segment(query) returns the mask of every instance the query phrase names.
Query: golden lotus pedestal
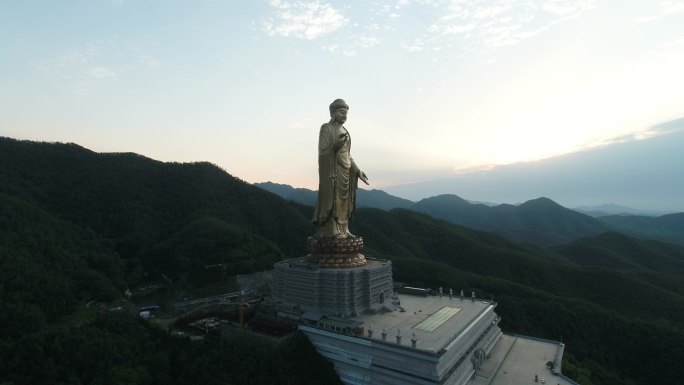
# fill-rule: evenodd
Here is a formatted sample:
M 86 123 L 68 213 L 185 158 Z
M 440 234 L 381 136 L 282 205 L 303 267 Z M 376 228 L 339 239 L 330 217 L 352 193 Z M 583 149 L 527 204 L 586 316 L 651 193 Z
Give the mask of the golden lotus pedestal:
M 363 247 L 363 237 L 335 238 L 319 238 L 311 236 L 307 239 L 307 243 L 309 254 L 305 257 L 305 261 L 311 263 L 315 263 L 322 268 L 347 268 L 363 266 L 367 264 L 365 257 L 361 254 Z

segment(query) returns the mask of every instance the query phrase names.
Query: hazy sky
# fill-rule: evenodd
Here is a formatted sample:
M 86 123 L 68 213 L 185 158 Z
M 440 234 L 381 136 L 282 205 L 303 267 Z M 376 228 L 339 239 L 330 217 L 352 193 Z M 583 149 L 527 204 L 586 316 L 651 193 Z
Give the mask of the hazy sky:
M 681 174 L 684 169 L 684 117 L 652 128 L 657 134 L 641 140 L 635 140 L 633 135 L 629 135 L 621 140 L 617 138 L 610 145 L 598 147 L 541 160 L 498 166 L 482 172 L 473 172 L 419 183 L 407 184 L 385 188 L 388 193 L 416 201 L 426 197 L 442 194 L 455 194 L 463 198 L 479 201 L 515 204 L 539 197 L 547 197 L 568 208 L 606 204 L 615 204 L 632 208 L 663 213 L 670 212 L 684 212 L 684 179 Z
M 566 1 L 562 0 L 514 1 L 397 0 L 393 1 L 171 1 L 131 0 L 0 1 L 0 135 L 22 139 L 73 142 L 99 152 L 135 152 L 163 161 L 210 161 L 248 182 L 269 181 L 316 189 L 316 145 L 319 125 L 329 119 L 327 107 L 334 98 L 343 97 L 351 106 L 347 125 L 353 138 L 352 155 L 369 177 L 374 188 L 447 176 L 457 172 L 569 152 L 628 136 L 640 139 L 652 125 L 684 116 L 684 1 Z

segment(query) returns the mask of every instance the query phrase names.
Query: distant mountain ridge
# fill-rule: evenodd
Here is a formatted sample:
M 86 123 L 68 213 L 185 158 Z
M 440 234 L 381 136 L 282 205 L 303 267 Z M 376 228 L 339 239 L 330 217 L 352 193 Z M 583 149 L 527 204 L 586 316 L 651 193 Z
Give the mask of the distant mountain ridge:
M 566 208 L 547 198 L 537 198 L 518 205 L 502 204 L 492 206 L 482 203 L 474 203 L 452 194 L 439 195 L 414 202 L 393 196 L 381 190 L 367 190 L 359 189 L 358 206 L 376 208 L 387 210 L 402 208 L 427 214 L 433 217 L 479 230 L 494 232 L 516 242 L 525 242 L 541 245 L 560 245 L 586 237 L 592 237 L 607 231 L 617 231 L 641 238 L 684 244 L 684 215 L 673 214 L 656 218 L 639 216 L 609 216 L 596 218 L 585 213 Z M 315 205 L 316 191 L 269 182 L 254 185 L 293 201 L 311 206 Z M 603 205 L 603 209 L 640 211 L 615 205 Z
M 494 232 L 514 241 L 519 242 L 527 242 L 542 245 L 560 245 L 581 238 L 597 235 L 608 230 L 608 226 L 591 217 L 566 208 L 547 198 L 539 198 L 531 200 L 517 206 L 505 204 L 491 207 L 479 204 L 472 204 L 454 195 L 442 195 L 437 197 L 427 198 L 418 202 L 409 209 L 425 213 L 431 216 L 476 229 Z
M 573 210 L 595 217 L 599 217 L 613 215 L 626 215 L 649 216 L 662 216 L 670 213 L 671 212 L 666 212 L 651 210 L 633 209 L 635 208 L 612 204 L 601 204 L 603 205 L 587 206 L 581 206 L 573 208 Z
M 357 191 L 357 207 L 361 208 L 364 207 L 378 208 L 384 210 L 390 210 L 396 208 L 407 208 L 414 204 L 412 201 L 391 195 L 381 190 L 374 189 L 370 190 L 359 188 Z M 276 194 L 286 199 L 313 207 L 316 203 L 317 195 L 317 191 L 303 188 L 295 188 L 289 185 L 270 182 L 263 182 L 261 183 L 254 183 L 253 185 L 259 187 Z
M 316 204 L 317 192 L 306 188 L 296 188 L 289 185 L 270 182 L 264 182 L 262 183 L 254 183 L 253 185 L 280 196 L 284 199 L 310 206 L 314 206 Z

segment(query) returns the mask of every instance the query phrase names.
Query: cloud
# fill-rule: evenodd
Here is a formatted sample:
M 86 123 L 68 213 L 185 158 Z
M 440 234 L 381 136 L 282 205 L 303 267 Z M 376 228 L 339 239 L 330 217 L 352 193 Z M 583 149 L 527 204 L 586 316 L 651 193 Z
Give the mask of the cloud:
M 466 33 L 471 31 L 475 28 L 475 24 L 463 24 L 461 25 L 457 24 L 439 25 L 435 25 L 431 26 L 429 30 L 439 33 L 443 35 L 452 34 L 457 34 Z
M 36 68 L 51 78 L 65 84 L 70 91 L 76 93 L 84 93 L 89 91 L 94 87 L 101 83 L 114 80 L 118 77 L 116 71 L 106 65 L 99 63 L 100 52 L 91 45 L 88 48 L 81 51 L 70 51 L 60 55 L 53 59 L 44 61 L 32 62 L 33 67 Z
M 542 9 L 545 11 L 558 16 L 567 17 L 575 17 L 593 8 L 595 1 L 591 0 L 576 1 L 562 0 L 548 0 L 543 2 Z
M 77 72 L 72 74 L 66 74 L 65 78 L 68 82 L 71 91 L 78 94 L 87 93 L 91 91 L 95 87 L 106 82 L 116 81 L 117 77 L 116 72 L 110 68 L 99 66 L 90 66 L 84 68 Z
M 116 78 L 116 73 L 112 70 L 108 68 L 100 66 L 96 66 L 88 69 L 85 73 L 89 78 L 96 80 L 105 80 L 112 79 Z
M 665 47 L 675 47 L 684 46 L 684 36 L 680 36 L 674 40 L 667 42 L 662 45 Z
M 543 0 L 539 1 L 519 0 L 390 0 L 362 4 L 345 5 L 344 12 L 327 2 L 308 0 L 271 0 L 269 4 L 272 14 L 258 25 L 261 30 L 268 35 L 313 40 L 345 27 L 344 41 L 337 33 L 330 39 L 324 40 L 323 50 L 332 53 L 353 56 L 384 41 L 391 42 L 400 34 L 401 38 L 397 47 L 409 52 L 440 52 L 440 56 L 451 55 L 459 56 L 489 52 L 503 46 L 510 46 L 535 37 L 566 20 L 576 18 L 593 9 L 599 0 Z M 345 13 L 353 15 L 356 20 L 353 24 Z
M 335 54 L 340 54 L 346 56 L 357 56 L 361 50 L 369 49 L 381 43 L 381 39 L 373 35 L 369 35 L 362 33 L 343 38 L 345 43 L 341 44 L 336 42 L 323 46 L 322 50 Z
M 363 35 L 359 37 L 357 42 L 360 47 L 365 49 L 370 48 L 377 45 L 381 42 L 380 39 L 374 36 L 369 36 Z
M 684 36 L 680 36 L 664 42 L 663 42 L 658 46 L 654 48 L 649 53 L 660 60 L 670 62 L 681 62 L 684 58 Z
M 648 127 L 623 135 L 614 137 L 606 138 L 587 144 L 584 149 L 590 149 L 604 147 L 615 144 L 624 143 L 643 140 L 684 131 L 684 117 L 678 118 L 664 122 Z
M 650 128 L 650 129 L 658 131 L 663 133 L 667 133 L 680 131 L 684 131 L 684 116 L 671 120 L 670 120 L 657 124 Z
M 498 15 L 505 12 L 511 8 L 511 4 L 510 3 L 503 5 L 479 6 L 473 11 L 473 17 L 476 19 L 490 18 Z
M 425 43 L 420 39 L 416 39 L 412 41 L 407 43 L 403 43 L 402 46 L 406 51 L 411 52 L 419 52 L 423 50 L 424 49 L 424 45 Z
M 425 34 L 422 40 L 435 46 L 442 46 L 449 43 L 455 43 L 466 51 L 480 51 L 485 52 L 502 46 L 515 44 L 535 36 L 566 20 L 578 17 L 594 8 L 597 0 L 547 0 L 536 2 L 521 0 L 473 0 L 469 1 L 451 0 L 415 0 L 412 5 L 431 8 L 435 17 L 425 28 Z M 404 49 L 414 45 L 404 43 Z M 406 2 L 402 2 L 401 8 L 406 7 Z
M 276 35 L 286 37 L 293 37 L 303 39 L 311 40 L 334 31 L 342 27 L 348 23 L 348 19 L 338 10 L 334 8 L 329 4 L 316 1 L 295 1 L 291 2 L 278 0 L 271 0 L 270 5 L 276 12 L 275 16 L 262 23 L 262 30 L 271 36 Z
M 65 68 L 80 65 L 86 65 L 89 61 L 85 54 L 78 52 L 73 51 L 65 54 L 61 55 L 56 59 L 56 63 L 58 67 Z
M 139 56 L 138 60 L 138 64 L 143 67 L 146 68 L 151 69 L 159 67 L 160 64 L 159 60 L 149 55 L 144 54 Z
M 131 44 L 123 44 L 115 40 L 93 40 L 84 43 L 55 57 L 41 60 L 31 60 L 30 65 L 52 79 L 62 84 L 68 91 L 79 94 L 88 93 L 102 85 L 116 81 L 133 71 L 150 70 L 158 67 L 160 63 L 158 59 L 150 55 L 141 53 L 136 49 L 130 48 Z
M 636 20 L 637 23 L 646 23 L 680 12 L 684 12 L 684 2 L 680 1 L 666 1 L 661 3 L 660 4 L 660 13 L 653 15 L 649 16 L 641 17 Z
M 311 127 L 313 125 L 314 119 L 311 117 L 303 117 L 305 118 L 301 118 L 290 121 L 286 126 L 290 129 L 302 129 Z

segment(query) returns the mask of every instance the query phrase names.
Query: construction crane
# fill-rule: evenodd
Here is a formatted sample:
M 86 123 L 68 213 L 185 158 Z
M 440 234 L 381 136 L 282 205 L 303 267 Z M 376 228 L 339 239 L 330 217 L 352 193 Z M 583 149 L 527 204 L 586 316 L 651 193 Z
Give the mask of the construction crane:
M 225 293 L 226 291 L 226 278 L 227 272 L 226 274 L 227 267 L 235 264 L 226 264 L 225 262 L 221 262 L 223 263 L 204 265 L 205 269 L 219 268 L 220 278 L 220 289 L 219 289 L 221 293 Z
M 225 282 L 226 278 L 226 267 L 236 263 L 227 264 L 224 262 L 222 263 L 205 265 L 205 269 L 220 268 L 221 286 L 221 292 L 224 293 L 226 292 L 226 286 Z M 241 334 L 244 330 L 244 298 L 245 292 L 240 290 L 239 318 L 239 329 Z M 219 301 L 219 311 L 221 311 L 224 301 Z
M 244 333 L 244 291 L 241 291 L 240 301 L 239 310 L 239 329 L 240 333 Z

